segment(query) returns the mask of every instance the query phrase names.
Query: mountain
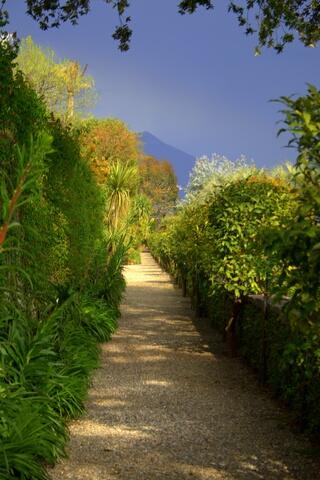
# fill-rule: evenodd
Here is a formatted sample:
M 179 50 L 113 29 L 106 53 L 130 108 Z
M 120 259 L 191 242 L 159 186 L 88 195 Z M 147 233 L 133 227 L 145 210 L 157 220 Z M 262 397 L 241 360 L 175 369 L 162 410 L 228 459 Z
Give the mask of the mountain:
M 183 151 L 165 143 L 149 132 L 143 132 L 138 135 L 142 141 L 144 154 L 151 155 L 160 160 L 168 160 L 172 164 L 178 180 L 178 184 L 183 187 L 187 185 L 189 178 L 189 174 L 195 163 L 195 157 Z

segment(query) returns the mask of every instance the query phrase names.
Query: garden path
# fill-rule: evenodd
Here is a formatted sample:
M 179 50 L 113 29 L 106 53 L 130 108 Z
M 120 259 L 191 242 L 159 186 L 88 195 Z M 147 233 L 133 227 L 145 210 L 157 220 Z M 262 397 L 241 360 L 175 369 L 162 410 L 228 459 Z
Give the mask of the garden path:
M 239 359 L 230 359 L 225 355 L 220 338 L 193 321 L 188 299 L 185 299 L 148 253 L 142 253 L 142 265 L 125 267 L 127 289 L 123 304 L 119 329 L 111 342 L 103 345 L 101 368 L 96 372 L 89 397 L 86 416 L 72 424 L 68 460 L 63 461 L 49 473 L 54 480 L 180 480 L 184 479 L 207 480 L 320 480 L 320 464 L 316 461 L 312 447 L 305 437 L 292 431 L 287 425 L 287 416 L 278 403 L 272 400 L 267 392 L 259 386 L 254 376 Z

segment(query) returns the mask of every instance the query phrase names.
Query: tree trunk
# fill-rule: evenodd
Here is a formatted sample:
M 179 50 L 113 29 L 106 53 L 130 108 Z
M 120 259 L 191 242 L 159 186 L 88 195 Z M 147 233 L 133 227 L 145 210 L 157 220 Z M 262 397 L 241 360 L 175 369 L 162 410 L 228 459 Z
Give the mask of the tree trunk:
M 235 357 L 237 353 L 236 331 L 237 323 L 239 318 L 243 303 L 243 299 L 240 298 L 235 300 L 233 307 L 232 315 L 227 324 L 226 328 L 225 328 L 227 344 L 228 344 L 228 349 L 230 357 Z
M 266 383 L 267 371 L 267 332 L 269 316 L 270 308 L 269 304 L 268 289 L 268 279 L 266 279 L 264 298 L 263 318 L 262 321 L 262 334 L 261 357 L 262 355 L 261 362 L 261 369 L 260 376 L 262 384 Z
M 67 119 L 70 120 L 73 118 L 74 114 L 74 91 L 72 90 L 68 90 L 67 103 Z
M 185 277 L 183 275 L 182 277 L 182 293 L 183 297 L 186 297 L 187 295 L 187 281 Z

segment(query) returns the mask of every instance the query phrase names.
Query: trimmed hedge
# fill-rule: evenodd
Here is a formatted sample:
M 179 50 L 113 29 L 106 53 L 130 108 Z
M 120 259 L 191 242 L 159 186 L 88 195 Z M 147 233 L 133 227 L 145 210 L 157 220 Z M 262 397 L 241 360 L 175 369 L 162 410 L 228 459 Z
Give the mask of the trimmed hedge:
M 228 339 L 231 354 L 239 351 L 258 372 L 261 378 L 269 384 L 298 414 L 304 427 L 315 433 L 320 430 L 320 329 L 318 313 L 317 294 L 311 298 L 317 306 L 314 311 L 299 310 L 298 306 L 306 300 L 310 308 L 310 299 L 293 279 L 301 276 L 298 264 L 289 257 L 278 237 L 285 238 L 294 230 L 297 216 L 301 206 L 298 187 L 293 189 L 288 177 L 273 175 L 258 170 L 245 177 L 228 179 L 212 191 L 205 199 L 196 197 L 192 202 L 182 205 L 175 215 L 165 218 L 158 231 L 154 232 L 149 241 L 149 247 L 155 258 L 178 282 L 190 296 L 197 315 L 209 317 L 213 323 Z M 289 298 L 284 310 L 257 307 L 252 301 L 253 296 L 265 296 L 280 299 L 285 293 Z M 319 225 L 312 215 L 303 221 L 310 227 L 307 231 L 314 244 L 319 234 Z M 318 244 L 310 251 L 310 242 L 300 245 L 299 256 L 316 257 Z M 308 290 L 311 284 L 309 276 L 302 287 Z M 279 259 L 279 248 L 282 252 Z
M 80 149 L 79 132 L 51 118 L 43 104 L 14 65 L 14 53 L 6 43 L 0 43 L 0 283 L 0 480 L 43 480 L 48 478 L 45 466 L 53 464 L 65 453 L 65 445 L 68 438 L 67 420 L 78 416 L 83 412 L 91 375 L 99 362 L 99 342 L 108 341 L 116 327 L 120 301 L 125 285 L 121 270 L 127 249 L 121 241 L 111 243 L 106 234 L 103 220 L 106 207 L 106 199 Z
M 316 332 L 311 329 L 303 334 L 292 329 L 286 316 L 279 305 L 272 305 L 269 301 L 266 315 L 264 296 L 251 296 L 243 305 L 236 329 L 236 342 L 238 352 L 256 372 L 260 380 L 270 386 L 275 394 L 281 398 L 293 411 L 299 425 L 314 434 L 318 435 L 320 427 L 320 342 Z M 222 291 L 211 296 L 202 295 L 200 300 L 202 305 L 202 312 L 206 315 L 210 325 L 225 336 L 225 328 L 231 316 L 234 302 L 228 293 Z

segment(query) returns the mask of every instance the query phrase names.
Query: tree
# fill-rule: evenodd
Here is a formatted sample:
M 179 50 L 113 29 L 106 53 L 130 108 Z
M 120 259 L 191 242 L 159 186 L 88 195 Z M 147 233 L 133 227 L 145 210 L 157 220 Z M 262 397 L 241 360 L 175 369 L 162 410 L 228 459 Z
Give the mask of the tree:
M 127 218 L 132 198 L 136 192 L 137 182 L 137 171 L 134 166 L 125 164 L 116 161 L 111 167 L 106 181 L 107 203 L 107 209 L 108 207 L 107 215 L 108 225 L 111 232 L 117 231 Z
M 29 36 L 21 40 L 19 47 L 19 52 L 16 60 L 18 67 L 24 74 L 29 83 L 38 94 L 45 102 L 51 111 L 55 111 L 59 109 L 59 104 L 62 98 L 64 89 L 62 80 L 57 74 L 57 66 L 58 60 L 54 51 L 49 48 L 42 48 L 33 42 L 32 37 Z
M 83 67 L 76 61 L 67 60 L 60 64 L 57 70 L 58 77 L 61 79 L 66 93 L 66 119 L 69 121 L 73 119 L 75 111 L 75 103 L 77 99 L 79 100 L 84 97 L 83 93 L 93 89 L 94 85 L 93 78 L 85 75 L 87 69 L 87 65 Z
M 73 119 L 76 110 L 80 111 L 92 104 L 94 99 L 94 83 L 93 78 L 85 74 L 87 66 L 83 67 L 76 61 L 68 60 L 60 61 L 53 50 L 49 48 L 43 48 L 33 42 L 32 38 L 30 36 L 21 40 L 18 55 L 16 60 L 18 67 L 24 74 L 26 78 L 32 87 L 44 101 L 50 110 L 56 114 L 61 115 L 65 120 L 69 121 Z
M 146 242 L 150 234 L 153 222 L 152 215 L 152 205 L 150 199 L 146 195 L 142 194 L 137 194 L 132 200 L 128 220 L 129 227 L 128 229 L 128 233 L 131 237 L 131 242 L 136 251 L 142 244 L 146 243 Z
M 89 120 L 85 125 L 82 135 L 83 155 L 90 160 L 91 167 L 95 174 L 97 179 L 100 184 L 105 184 L 110 167 L 114 162 L 119 161 L 123 163 L 135 165 L 141 155 L 139 138 L 136 133 L 132 132 L 122 120 L 112 119 L 94 120 Z
M 270 251 L 276 250 L 279 264 L 283 272 L 277 287 L 277 294 L 284 295 L 290 288 L 293 293 L 287 306 L 290 318 L 297 327 L 304 328 L 314 322 L 319 326 L 320 298 L 320 157 L 320 91 L 314 87 L 310 85 L 306 96 L 295 98 L 282 97 L 281 102 L 286 107 L 283 111 L 285 117 L 284 126 L 279 133 L 283 131 L 287 132 L 292 136 L 288 146 L 296 148 L 298 153 L 294 178 L 294 184 L 298 194 L 298 201 L 294 221 L 288 221 L 283 228 L 271 231 L 268 238 Z
M 170 212 L 176 203 L 178 196 L 177 180 L 172 166 L 167 160 L 158 160 L 151 156 L 142 156 L 139 162 L 139 171 L 141 180 L 140 191 L 147 196 L 151 200 L 154 214 L 159 221 L 162 217 Z
M 259 44 L 257 48 L 257 54 L 260 48 L 266 46 L 281 52 L 286 44 L 293 41 L 296 33 L 302 43 L 307 46 L 314 46 L 320 40 L 320 3 L 316 0 L 241 0 L 234 1 L 230 0 L 228 10 L 234 13 L 238 18 L 239 25 L 246 28 L 246 34 L 258 34 Z M 39 23 L 40 27 L 45 30 L 52 27 L 57 27 L 64 22 L 70 22 L 76 25 L 80 16 L 88 14 L 93 3 L 91 0 L 42 0 L 25 0 L 28 14 Z M 106 4 L 110 4 L 119 13 L 120 23 L 113 34 L 113 38 L 118 41 L 120 50 L 125 51 L 129 48 L 132 31 L 129 26 L 131 18 L 126 13 L 130 5 L 130 0 L 104 0 Z M 181 0 L 178 4 L 178 10 L 180 14 L 193 14 L 199 6 L 209 10 L 214 7 L 214 0 Z M 8 21 L 8 13 L 4 8 L 7 0 L 1 0 L 2 4 L 0 8 L 0 26 Z
M 237 1 L 230 1 L 229 6 L 229 10 L 236 14 L 238 18 L 239 25 L 246 28 L 246 34 L 253 34 L 257 32 L 259 43 L 256 51 L 259 55 L 261 47 L 268 47 L 273 48 L 279 53 L 283 50 L 284 46 L 294 40 L 296 34 L 301 42 L 306 46 L 315 46 L 320 39 L 320 5 L 318 1 L 312 0 L 242 0 L 241 4 Z M 253 21 L 249 18 L 252 17 Z
M 41 130 L 45 129 L 46 119 L 45 107 L 35 93 L 26 82 L 21 72 L 14 68 L 16 52 L 7 41 L 0 42 L 0 144 L 0 162 L 1 168 L 6 170 L 6 174 L 13 177 L 17 167 L 17 158 L 13 150 L 13 146 L 19 144 L 19 145 L 28 144 L 32 135 Z
M 242 155 L 234 161 L 229 160 L 225 155 L 213 154 L 210 160 L 207 156 L 203 156 L 197 159 L 193 168 L 190 174 L 189 182 L 186 188 L 186 201 L 189 202 L 195 199 L 199 192 L 205 201 L 207 196 L 213 193 L 217 187 L 236 178 L 238 179 L 242 176 L 246 177 L 255 169 L 254 164 L 250 165 L 246 157 Z

